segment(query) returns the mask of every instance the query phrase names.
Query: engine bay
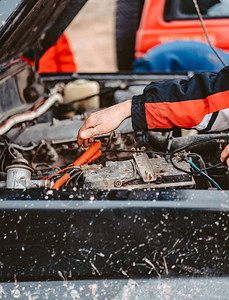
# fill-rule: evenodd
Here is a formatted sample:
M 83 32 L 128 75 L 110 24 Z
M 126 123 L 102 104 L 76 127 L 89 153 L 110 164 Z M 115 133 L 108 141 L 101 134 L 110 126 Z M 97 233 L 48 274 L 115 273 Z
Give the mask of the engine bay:
M 91 113 L 121 102 L 141 93 L 150 82 L 171 79 L 187 79 L 193 76 L 192 72 L 172 73 L 37 73 L 39 59 L 57 40 L 87 0 L 30 1 L 4 1 L 0 35 L 0 182 L 1 219 L 0 274 L 1 279 L 0 294 L 3 298 L 47 298 L 52 294 L 60 298 L 84 296 L 95 299 L 102 297 L 114 297 L 117 290 L 117 299 L 127 296 L 131 299 L 142 292 L 137 289 L 143 287 L 147 299 L 155 298 L 146 291 L 168 296 L 179 295 L 183 296 L 187 286 L 191 287 L 186 294 L 200 293 L 204 297 L 216 293 L 224 295 L 228 273 L 229 226 L 228 199 L 229 180 L 227 164 L 220 161 L 220 154 L 229 141 L 228 132 L 206 133 L 177 128 L 169 132 L 144 131 L 134 132 L 131 119 L 127 119 L 113 132 L 95 137 L 93 142 L 87 147 L 77 145 L 77 133 Z M 202 294 L 203 286 L 207 292 Z
M 0 94 L 1 98 L 0 117 L 1 122 L 0 159 L 0 187 L 2 228 L 1 257 L 1 281 L 30 281 L 70 280 L 87 279 L 128 278 L 166 278 L 174 276 L 221 276 L 228 275 L 227 253 L 228 245 L 228 191 L 218 192 L 217 189 L 227 190 L 229 186 L 227 165 L 220 162 L 220 153 L 227 143 L 229 137 L 227 133 L 201 134 L 194 132 L 190 135 L 178 129 L 173 132 L 133 132 L 131 119 L 127 119 L 113 132 L 95 137 L 94 142 L 87 147 L 77 145 L 77 134 L 85 120 L 91 112 L 131 98 L 134 94 L 141 93 L 150 80 L 161 80 L 171 78 L 187 78 L 188 74 L 47 74 L 40 77 L 26 63 L 20 62 L 0 73 Z M 78 90 L 78 85 L 87 92 L 68 93 L 69 101 L 65 102 L 66 88 L 73 85 L 73 90 Z M 92 81 L 97 90 L 90 89 Z
M 75 190 L 79 189 L 100 190 L 108 190 L 117 189 L 126 190 L 139 189 L 146 190 L 155 189 L 229 189 L 227 165 L 220 162 L 220 153 L 227 143 L 229 138 L 227 133 L 204 134 L 176 129 L 172 132 L 134 132 L 132 128 L 131 119 L 127 119 L 113 132 L 95 137 L 95 144 L 100 143 L 100 152 L 97 159 L 88 159 L 81 165 L 74 165 L 75 160 L 84 155 L 87 149 L 77 144 L 77 133 L 90 113 L 103 108 L 131 98 L 134 94 L 140 94 L 148 83 L 153 80 L 163 80 L 170 76 L 186 78 L 192 74 L 155 75 L 149 74 L 78 74 L 46 75 L 40 78 L 31 67 L 21 62 L 12 66 L 2 73 L 0 86 L 1 102 L 0 118 L 1 124 L 0 185 L 1 189 L 52 189 Z

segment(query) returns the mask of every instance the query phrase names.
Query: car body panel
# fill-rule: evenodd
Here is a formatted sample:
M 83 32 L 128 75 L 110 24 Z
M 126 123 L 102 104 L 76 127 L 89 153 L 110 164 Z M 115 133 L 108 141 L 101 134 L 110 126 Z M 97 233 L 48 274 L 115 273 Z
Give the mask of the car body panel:
M 170 42 L 176 40 L 189 40 L 200 41 L 206 43 L 207 41 L 206 37 L 200 22 L 198 19 L 185 19 L 185 17 L 178 20 L 172 19 L 168 21 L 165 20 L 165 12 L 166 0 L 145 0 L 139 28 L 136 35 L 136 39 L 135 54 L 136 58 L 140 57 L 147 51 L 153 47 L 162 43 Z M 229 16 L 222 18 L 213 17 L 204 20 L 208 33 L 210 39 L 214 46 L 226 51 L 229 52 L 229 38 L 227 34 L 225 35 L 229 28 Z M 172 5 L 173 1 L 168 1 L 168 5 Z M 178 5 L 180 4 L 177 1 L 173 3 Z

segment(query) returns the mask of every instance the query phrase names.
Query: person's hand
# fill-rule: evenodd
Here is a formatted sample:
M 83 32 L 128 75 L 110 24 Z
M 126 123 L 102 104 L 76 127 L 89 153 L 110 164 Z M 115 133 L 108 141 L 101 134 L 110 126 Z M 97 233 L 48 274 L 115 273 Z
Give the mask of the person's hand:
M 107 133 L 112 131 L 116 129 L 121 123 L 125 119 L 131 116 L 131 106 L 132 100 L 127 100 L 127 101 L 120 103 L 110 107 L 91 114 L 80 129 L 78 133 L 78 145 L 82 145 L 83 143 L 86 148 L 88 146 L 88 142 L 93 142 L 93 137 L 97 135 Z
M 223 162 L 227 161 L 226 162 L 229 168 L 229 145 L 227 145 L 224 149 L 221 154 L 221 161 Z

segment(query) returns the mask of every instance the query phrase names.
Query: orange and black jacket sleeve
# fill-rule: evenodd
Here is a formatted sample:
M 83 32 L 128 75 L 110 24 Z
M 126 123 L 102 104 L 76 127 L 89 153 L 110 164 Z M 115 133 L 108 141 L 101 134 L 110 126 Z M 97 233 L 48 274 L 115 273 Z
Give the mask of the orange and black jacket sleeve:
M 149 130 L 171 129 L 175 127 L 184 128 L 194 128 L 201 131 L 219 131 L 229 129 L 229 67 L 226 67 L 218 73 L 206 72 L 196 74 L 191 78 L 187 80 L 183 79 L 175 79 L 150 83 L 144 90 L 142 95 L 134 96 L 132 103 L 132 120 L 134 131 Z

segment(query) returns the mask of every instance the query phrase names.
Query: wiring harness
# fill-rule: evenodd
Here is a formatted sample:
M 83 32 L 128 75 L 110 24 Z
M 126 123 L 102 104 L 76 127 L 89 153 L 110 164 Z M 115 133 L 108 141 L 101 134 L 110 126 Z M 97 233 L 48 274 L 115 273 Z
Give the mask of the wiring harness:
M 66 185 L 71 181 L 69 180 L 76 179 L 74 184 L 76 184 L 85 170 L 82 169 L 81 166 L 87 163 L 88 164 L 92 162 L 101 156 L 102 152 L 99 150 L 101 146 L 101 142 L 99 141 L 100 142 L 96 142 L 87 149 L 78 159 L 74 161 L 72 165 L 60 170 L 52 175 L 51 176 L 42 178 L 41 180 L 49 180 L 53 178 L 57 179 L 54 184 L 52 188 L 53 189 L 58 189 L 64 185 L 65 183 Z M 64 175 L 63 174 L 62 176 L 63 172 L 65 172 Z

